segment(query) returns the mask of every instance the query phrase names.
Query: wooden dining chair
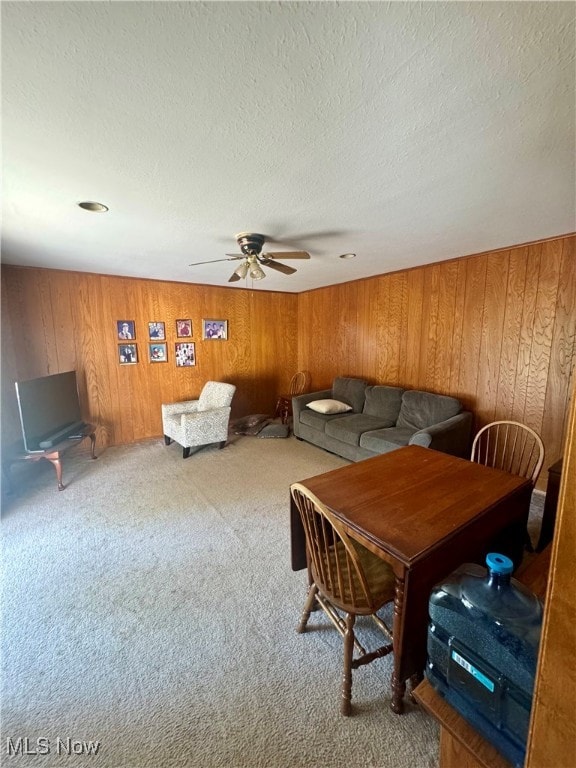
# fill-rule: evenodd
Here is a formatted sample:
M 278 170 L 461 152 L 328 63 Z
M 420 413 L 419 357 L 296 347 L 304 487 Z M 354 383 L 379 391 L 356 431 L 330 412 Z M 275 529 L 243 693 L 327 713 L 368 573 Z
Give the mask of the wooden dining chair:
M 542 439 L 534 430 L 523 424 L 513 421 L 495 421 L 482 428 L 474 438 L 471 457 L 472 461 L 503 470 L 530 479 L 535 484 L 541 470 L 544 460 L 544 447 Z
M 292 413 L 292 397 L 302 394 L 310 387 L 310 373 L 307 371 L 300 371 L 292 376 L 287 393 L 279 395 L 277 400 L 274 417 L 280 416 L 283 424 L 287 423 Z
M 352 670 L 390 653 L 394 649 L 391 642 L 368 653 L 355 636 L 354 627 L 357 614 L 370 616 L 390 641 L 392 637 L 391 630 L 376 613 L 387 603 L 395 599 L 395 578 L 390 566 L 359 543 L 350 538 L 340 524 L 321 501 L 301 484 L 296 483 L 291 486 L 292 497 L 300 515 L 305 533 L 310 586 L 297 632 L 304 633 L 315 602 L 320 605 L 334 626 L 344 638 L 344 668 L 341 693 L 341 711 L 343 715 L 351 715 Z M 358 653 L 354 659 L 354 648 Z
M 542 439 L 533 429 L 519 422 L 505 420 L 492 422 L 479 430 L 474 439 L 472 447 L 471 460 L 495 468 L 530 479 L 534 487 L 544 462 L 544 447 Z M 526 531 L 526 547 L 529 551 L 533 551 L 532 543 Z

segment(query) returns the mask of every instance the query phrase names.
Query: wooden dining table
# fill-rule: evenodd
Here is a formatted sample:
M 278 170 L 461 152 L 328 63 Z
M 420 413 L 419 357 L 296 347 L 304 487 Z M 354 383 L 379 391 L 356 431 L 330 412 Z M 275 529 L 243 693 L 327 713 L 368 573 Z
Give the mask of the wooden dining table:
M 429 595 L 432 587 L 465 562 L 484 563 L 485 555 L 492 550 L 510 556 L 517 567 L 522 560 L 532 487 L 530 480 L 460 458 L 418 446 L 407 446 L 391 452 L 342 467 L 323 474 L 299 481 L 322 501 L 343 525 L 348 534 L 390 565 L 395 575 L 395 590 L 393 628 L 393 671 L 391 681 L 391 709 L 396 713 L 403 713 L 406 684 L 409 679 L 413 687 L 421 680 L 425 666 Z M 296 571 L 307 567 L 305 537 L 298 510 L 291 499 L 291 547 L 292 569 Z

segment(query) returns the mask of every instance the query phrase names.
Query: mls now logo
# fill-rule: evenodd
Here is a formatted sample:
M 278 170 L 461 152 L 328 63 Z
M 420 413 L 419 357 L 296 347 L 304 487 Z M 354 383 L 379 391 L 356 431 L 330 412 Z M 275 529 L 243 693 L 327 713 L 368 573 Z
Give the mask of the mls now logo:
M 39 737 L 33 740 L 28 737 L 19 737 L 15 739 L 9 737 L 6 741 L 7 753 L 9 757 L 20 755 L 45 755 L 54 752 L 60 755 L 97 755 L 101 744 L 99 741 L 85 741 L 68 738 L 63 739 L 58 737 L 55 742 L 46 737 Z

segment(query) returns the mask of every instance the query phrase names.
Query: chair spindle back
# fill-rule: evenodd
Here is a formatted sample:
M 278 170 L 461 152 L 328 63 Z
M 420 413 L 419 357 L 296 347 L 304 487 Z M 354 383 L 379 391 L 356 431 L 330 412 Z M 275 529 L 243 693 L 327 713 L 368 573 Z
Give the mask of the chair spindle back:
M 543 464 L 544 458 L 544 445 L 539 435 L 529 427 L 520 423 L 512 421 L 497 421 L 487 425 L 478 432 L 473 442 L 471 460 L 495 468 L 530 479 L 535 484 Z

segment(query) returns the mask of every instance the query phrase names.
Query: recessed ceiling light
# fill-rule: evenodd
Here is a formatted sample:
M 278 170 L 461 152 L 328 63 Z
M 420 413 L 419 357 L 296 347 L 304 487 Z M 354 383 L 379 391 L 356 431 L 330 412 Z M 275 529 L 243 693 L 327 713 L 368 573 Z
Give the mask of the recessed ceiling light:
M 344 259 L 351 259 L 356 257 L 356 254 L 354 253 L 346 253 L 340 255 L 339 258 Z
M 109 210 L 107 206 L 101 203 L 91 201 L 82 202 L 78 203 L 78 206 L 85 210 L 92 212 L 105 212 Z

